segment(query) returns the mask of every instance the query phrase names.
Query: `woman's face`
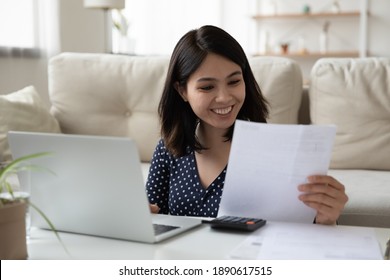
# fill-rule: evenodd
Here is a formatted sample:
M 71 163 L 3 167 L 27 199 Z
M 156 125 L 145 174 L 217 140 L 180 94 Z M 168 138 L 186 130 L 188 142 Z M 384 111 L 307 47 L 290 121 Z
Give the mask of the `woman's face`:
M 245 84 L 241 67 L 237 64 L 219 55 L 209 53 L 198 69 L 189 77 L 186 87 L 179 89 L 182 98 L 189 103 L 193 111 L 201 121 L 202 126 L 225 130 L 231 127 L 236 119 L 239 112 L 244 102 L 245 96 Z

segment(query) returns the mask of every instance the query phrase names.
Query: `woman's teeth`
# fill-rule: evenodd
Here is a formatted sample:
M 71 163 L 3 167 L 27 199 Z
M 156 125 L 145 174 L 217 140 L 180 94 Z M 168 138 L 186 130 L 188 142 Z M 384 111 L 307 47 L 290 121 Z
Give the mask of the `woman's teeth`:
M 215 114 L 224 115 L 230 113 L 232 109 L 232 106 L 225 108 L 213 109 L 213 112 L 217 113 Z

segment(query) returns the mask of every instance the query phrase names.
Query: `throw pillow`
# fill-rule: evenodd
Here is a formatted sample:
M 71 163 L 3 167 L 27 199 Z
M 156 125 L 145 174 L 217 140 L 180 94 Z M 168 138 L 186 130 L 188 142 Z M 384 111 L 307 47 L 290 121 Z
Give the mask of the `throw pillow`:
M 23 131 L 46 132 L 60 133 L 61 131 L 57 120 L 50 114 L 48 109 L 46 108 L 39 95 L 33 86 L 28 86 L 21 90 L 5 95 L 0 95 L 0 162 L 13 160 L 12 158 L 7 139 L 7 132 L 12 130 L 15 131 Z
M 314 124 L 337 124 L 337 130 L 331 164 L 332 169 L 365 169 L 390 170 L 390 62 L 390 58 L 372 58 L 324 58 L 317 61 L 311 72 L 310 105 L 311 119 Z

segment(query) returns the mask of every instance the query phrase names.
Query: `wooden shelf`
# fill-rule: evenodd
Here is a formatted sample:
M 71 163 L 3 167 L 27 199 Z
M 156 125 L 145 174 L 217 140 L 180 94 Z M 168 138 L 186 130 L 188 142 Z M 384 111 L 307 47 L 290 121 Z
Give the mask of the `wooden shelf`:
M 253 55 L 256 56 L 279 56 L 295 58 L 311 58 L 332 57 L 359 57 L 359 52 L 357 51 L 331 51 L 333 52 L 322 53 L 316 52 L 298 53 L 294 52 L 290 52 L 285 54 L 281 53 L 264 53 L 260 54 L 260 53 Z
M 334 13 L 328 12 L 314 13 L 310 13 L 304 14 L 306 13 L 296 14 L 298 13 L 287 14 L 263 15 L 255 15 L 251 17 L 256 20 L 269 19 L 304 19 L 315 18 L 334 17 L 332 18 L 339 17 L 359 17 L 361 12 L 357 11 L 352 11 L 350 12 L 346 12 Z
M 260 31 L 265 30 L 266 32 L 264 40 L 266 45 L 262 49 L 272 50 L 274 52 L 257 53 L 253 56 L 277 56 L 295 59 L 298 61 L 312 62 L 324 57 L 344 58 L 349 58 L 364 57 L 368 55 L 367 44 L 367 21 L 369 14 L 367 3 L 364 1 L 364 5 L 356 6 L 348 11 L 341 11 L 337 13 L 330 11 L 314 11 L 306 13 L 297 10 L 294 12 L 284 12 L 273 14 L 266 14 L 259 8 L 254 15 L 250 16 L 252 20 L 257 21 L 256 25 L 257 39 L 260 43 Z M 308 40 L 309 44 L 304 46 L 308 50 L 304 52 L 298 52 L 299 48 L 292 43 L 287 53 L 283 53 L 281 48 L 277 48 L 277 45 L 268 46 L 269 41 L 267 28 L 271 28 L 272 32 L 277 34 L 281 29 L 283 31 L 288 24 L 290 31 L 281 32 L 278 39 L 272 38 L 280 43 L 282 42 L 295 41 L 295 39 L 291 39 L 294 33 L 290 30 L 299 30 L 301 32 L 310 32 L 310 39 L 319 35 L 317 31 L 313 29 L 311 24 L 306 24 L 311 22 L 320 24 L 323 21 L 334 22 L 336 27 L 339 26 L 343 27 L 358 23 L 359 29 L 359 39 L 356 39 L 356 43 L 348 44 L 340 40 L 340 44 L 330 47 L 329 51 L 325 53 L 321 53 L 315 46 L 312 40 Z M 336 30 L 332 27 L 330 31 L 330 36 L 337 34 Z M 343 29 L 343 32 L 349 32 Z M 322 26 L 324 29 L 324 22 Z M 338 50 L 343 49 L 343 51 Z

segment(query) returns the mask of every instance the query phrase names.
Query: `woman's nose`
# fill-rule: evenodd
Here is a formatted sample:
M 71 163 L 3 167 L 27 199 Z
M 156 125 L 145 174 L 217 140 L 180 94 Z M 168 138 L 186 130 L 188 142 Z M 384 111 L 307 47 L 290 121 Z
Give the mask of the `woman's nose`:
M 218 102 L 226 102 L 230 101 L 232 97 L 229 91 L 229 90 L 224 87 L 223 87 L 219 89 L 217 93 L 216 100 Z

